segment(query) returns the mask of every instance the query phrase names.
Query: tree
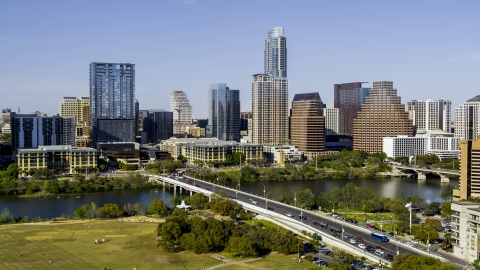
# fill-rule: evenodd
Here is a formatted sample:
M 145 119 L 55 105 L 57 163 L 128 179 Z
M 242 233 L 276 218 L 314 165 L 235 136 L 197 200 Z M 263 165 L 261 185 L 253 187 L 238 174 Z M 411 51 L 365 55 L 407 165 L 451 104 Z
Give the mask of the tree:
M 187 162 L 188 160 L 186 157 L 181 154 L 177 156 L 177 160 L 181 162 L 183 164 Z
M 416 238 L 418 240 L 422 242 L 427 243 L 427 239 L 428 240 L 438 239 L 439 237 L 438 231 L 434 229 L 428 225 L 424 225 L 423 227 L 417 229 L 416 232 L 414 229 L 414 234 L 413 234 Z
M 353 255 L 344 251 L 340 250 L 336 250 L 333 254 L 333 258 L 329 264 L 329 268 L 340 269 L 348 269 L 351 264 L 353 263 L 354 259 Z
M 4 208 L 2 211 L 2 213 L 0 215 L 0 223 L 6 223 L 13 222 L 15 220 L 13 215 L 8 208 Z
M 442 225 L 440 221 L 440 220 L 433 218 L 427 218 L 425 221 L 424 225 L 428 225 L 432 228 L 437 231 L 440 231 L 442 229 Z
M 249 240 L 244 237 L 230 237 L 230 238 L 227 244 L 226 251 L 229 252 L 239 253 L 241 257 L 246 257 L 250 256 L 255 257 L 257 256 L 257 252 L 252 241 Z
M 172 207 L 176 207 L 176 206 L 181 204 L 183 198 L 181 197 L 173 196 L 175 197 L 172 197 L 170 201 L 172 205 Z
M 304 189 L 306 190 L 297 192 L 297 206 L 301 207 L 304 203 L 305 204 L 305 208 L 308 208 L 315 204 L 315 196 L 311 190 L 309 189 Z
M 447 185 L 443 187 L 441 193 L 441 198 L 446 202 L 451 202 L 453 198 L 453 193 L 454 187 L 451 185 Z
M 206 206 L 205 205 L 209 200 L 208 196 L 205 195 L 201 193 L 196 193 L 191 196 L 190 196 L 185 199 L 186 204 L 190 205 L 191 206 L 195 209 L 202 209 Z
M 153 200 L 151 203 L 150 207 L 148 208 L 148 212 L 151 214 L 162 216 L 167 216 L 168 214 L 168 206 L 163 201 L 159 200 Z
M 107 217 L 116 217 L 123 216 L 124 212 L 124 211 L 119 205 L 115 204 L 108 203 L 99 209 L 100 213 L 101 213 Z
M 421 256 L 417 256 L 408 254 L 400 254 L 395 256 L 391 266 L 392 269 L 399 270 L 423 269 L 428 270 L 455 270 L 459 268 L 450 264 L 445 264 L 438 259 L 425 255 Z
M 135 203 L 134 205 L 133 203 L 133 208 L 136 213 L 136 214 L 140 215 L 144 215 L 147 211 L 148 207 L 146 204 L 142 203 Z
M 168 222 L 161 224 L 160 222 L 159 227 L 158 234 L 161 238 L 160 242 L 159 240 L 159 245 L 163 247 L 165 251 L 171 252 L 175 250 L 176 244 L 178 241 L 182 233 L 181 228 L 179 224 L 175 222 Z M 152 205 L 154 201 L 152 201 Z
M 74 211 L 75 216 L 79 219 L 83 219 L 82 220 L 86 217 L 87 217 L 87 211 L 92 207 L 88 204 L 84 204 L 84 205 L 78 208 Z
M 444 202 L 441 207 L 441 213 L 442 217 L 448 218 L 450 217 L 452 213 L 451 206 L 451 202 Z

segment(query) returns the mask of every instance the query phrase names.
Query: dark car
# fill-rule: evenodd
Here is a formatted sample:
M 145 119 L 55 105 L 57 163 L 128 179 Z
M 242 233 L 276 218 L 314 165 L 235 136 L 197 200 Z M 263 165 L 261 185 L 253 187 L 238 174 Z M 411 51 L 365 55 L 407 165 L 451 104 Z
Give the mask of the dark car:
M 274 208 L 270 207 L 266 208 L 271 211 L 274 211 Z
M 327 224 L 323 222 L 320 223 L 321 228 L 327 229 L 328 228 L 328 224 Z
M 303 220 L 307 220 L 307 217 L 306 216 L 302 214 L 303 215 L 299 215 L 299 218 Z
M 372 246 L 368 246 L 367 245 L 366 250 L 373 253 L 374 251 L 375 253 L 375 248 Z
M 387 254 L 383 257 L 388 261 L 393 261 L 394 257 L 392 254 Z
M 313 225 L 317 226 L 321 226 L 320 225 L 319 223 L 315 221 L 314 223 L 313 221 Z

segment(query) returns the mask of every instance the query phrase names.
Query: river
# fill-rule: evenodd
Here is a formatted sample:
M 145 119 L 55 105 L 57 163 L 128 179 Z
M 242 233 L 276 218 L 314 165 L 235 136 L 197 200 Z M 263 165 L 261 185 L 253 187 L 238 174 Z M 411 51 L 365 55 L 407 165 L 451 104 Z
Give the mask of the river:
M 63 215 L 73 215 L 74 210 L 84 204 L 89 204 L 93 202 L 100 207 L 107 203 L 114 203 L 123 206 L 130 202 L 132 204 L 138 202 L 149 205 L 152 200 L 163 200 L 171 207 L 170 200 L 174 195 L 173 188 L 155 189 L 127 190 L 80 194 L 80 198 L 75 198 L 79 195 L 61 194 L 59 199 L 55 196 L 31 198 L 8 196 L 0 196 L 0 211 L 7 208 L 16 216 L 33 218 L 39 216 L 43 218 L 54 218 Z M 246 192 L 263 196 L 264 185 L 269 198 L 277 199 L 283 192 L 293 197 L 295 192 L 308 188 L 312 190 L 315 195 L 332 190 L 335 186 L 342 187 L 348 182 L 352 182 L 359 186 L 366 187 L 374 191 L 377 196 L 395 198 L 398 189 L 402 189 L 405 196 L 418 195 L 430 202 L 434 201 L 441 202 L 440 194 L 442 187 L 448 183 L 440 183 L 440 179 L 430 179 L 417 181 L 417 179 L 395 179 L 331 179 L 319 181 L 270 181 L 243 183 L 241 185 L 241 190 Z M 454 186 L 458 186 L 458 179 L 451 179 L 450 184 Z M 227 183 L 227 186 L 235 188 L 238 183 Z M 177 190 L 176 194 L 178 197 L 181 193 Z

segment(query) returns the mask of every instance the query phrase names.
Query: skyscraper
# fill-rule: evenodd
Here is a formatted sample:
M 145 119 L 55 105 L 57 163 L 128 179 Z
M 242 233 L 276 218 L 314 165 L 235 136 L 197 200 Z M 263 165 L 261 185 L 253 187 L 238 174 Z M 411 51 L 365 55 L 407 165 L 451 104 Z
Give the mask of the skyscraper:
M 337 108 L 323 108 L 323 115 L 325 118 L 325 135 L 334 135 L 339 133 L 340 131 L 340 118 L 339 109 Z
M 86 124 L 90 121 L 84 118 L 85 115 L 89 115 L 89 113 L 85 114 L 84 110 L 88 111 L 90 102 L 89 97 L 78 97 L 80 98 L 72 97 L 63 97 L 59 104 L 59 116 L 64 117 L 71 116 L 75 117 L 76 129 L 76 137 L 85 136 L 89 137 L 90 136 L 89 132 L 89 128 Z
M 316 156 L 325 149 L 325 119 L 323 115 L 323 103 L 318 93 L 307 93 L 303 94 L 296 94 L 292 102 L 292 107 L 289 120 L 290 144 L 295 146 L 309 158 Z
M 383 137 L 393 137 L 400 135 L 413 136 L 413 127 L 412 120 L 409 119 L 408 114 L 405 110 L 405 105 L 401 103 L 401 99 L 397 94 L 397 89 L 393 89 L 393 81 L 379 81 L 373 83 L 373 87 L 365 100 L 365 104 L 362 105 L 361 111 L 357 113 L 357 118 L 353 120 L 353 132 L 354 150 L 362 150 L 371 153 L 383 152 Z
M 451 111 L 451 101 L 443 99 L 435 100 L 427 99 L 426 101 L 418 100 L 412 100 L 408 102 L 408 107 L 409 117 L 413 122 L 414 129 L 416 133 L 424 133 L 430 131 L 438 131 L 440 130 L 446 133 L 450 133 Z
M 365 102 L 365 97 L 369 95 L 370 88 L 362 87 L 363 82 L 352 82 L 354 83 L 334 84 L 334 108 L 339 108 L 340 120 L 340 133 L 347 134 L 353 134 L 353 121 L 357 116 L 358 110 L 359 112 Z
M 253 75 L 252 90 L 252 111 L 253 115 L 252 122 L 253 126 L 252 131 L 252 142 L 255 144 L 264 144 L 283 145 L 289 137 L 289 131 L 288 127 L 289 123 L 288 102 L 288 79 L 283 77 L 274 77 L 264 74 Z
M 160 143 L 160 141 L 171 138 L 173 134 L 173 117 L 174 113 L 163 110 L 150 110 L 146 112 L 146 117 L 143 118 L 142 130 L 146 133 L 146 142 L 156 144 Z
M 135 126 L 135 65 L 127 63 L 94 63 L 90 63 L 90 93 L 91 131 L 91 138 L 95 143 L 100 142 L 134 142 Z
M 286 38 L 283 34 L 283 27 L 275 27 L 268 30 L 268 37 L 265 42 L 265 74 L 275 77 L 287 77 L 287 59 Z
M 453 201 L 465 200 L 471 197 L 480 197 L 480 136 L 478 139 L 468 140 L 460 140 L 458 147 L 460 151 L 460 156 L 459 169 L 460 175 L 459 180 L 459 184 L 457 188 L 453 190 Z
M 463 140 L 476 140 L 480 133 L 480 95 L 478 95 L 468 100 L 455 109 L 455 137 L 458 137 Z
M 187 96 L 184 92 L 179 90 L 174 90 L 170 95 L 170 111 L 173 112 L 173 133 L 178 134 L 185 133 L 187 128 L 192 126 L 192 107 L 189 103 Z
M 239 90 L 233 90 L 226 86 L 226 84 L 221 83 L 217 84 L 213 84 L 209 86 L 209 113 L 208 124 L 206 129 L 207 137 L 215 137 L 220 140 L 233 141 L 240 141 L 240 111 Z

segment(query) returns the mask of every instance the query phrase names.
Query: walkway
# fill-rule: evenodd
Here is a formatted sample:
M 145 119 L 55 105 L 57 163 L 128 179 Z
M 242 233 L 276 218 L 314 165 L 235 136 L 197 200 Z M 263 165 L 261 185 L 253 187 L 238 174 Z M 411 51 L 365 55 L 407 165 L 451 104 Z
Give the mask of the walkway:
M 217 254 L 212 254 L 211 256 L 224 262 L 223 264 L 215 265 L 204 269 L 206 270 L 223 268 L 234 264 L 243 266 L 247 268 L 264 270 L 268 270 L 270 269 L 247 264 L 247 262 L 263 259 L 263 257 L 260 257 L 246 260 L 242 261 L 237 261 L 230 259 L 224 257 L 224 256 Z

